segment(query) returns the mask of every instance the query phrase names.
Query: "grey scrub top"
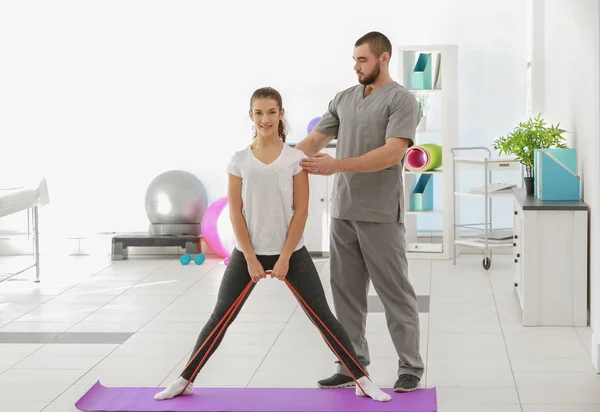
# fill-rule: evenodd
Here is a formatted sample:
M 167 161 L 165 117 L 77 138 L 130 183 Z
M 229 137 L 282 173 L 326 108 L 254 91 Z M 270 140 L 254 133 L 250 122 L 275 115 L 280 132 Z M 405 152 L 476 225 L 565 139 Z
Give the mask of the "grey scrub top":
M 330 103 L 327 111 L 315 128 L 318 132 L 337 137 L 336 158 L 356 157 L 383 146 L 387 138 L 396 137 L 410 139 L 409 147 L 413 145 L 417 125 L 420 119 L 418 103 L 413 93 L 394 81 L 377 89 L 368 96 L 363 98 L 364 86 L 360 84 L 339 92 Z M 402 172 L 403 162 L 377 172 L 353 172 L 335 173 L 331 214 L 333 218 L 359 221 L 380 222 L 404 222 L 404 189 Z

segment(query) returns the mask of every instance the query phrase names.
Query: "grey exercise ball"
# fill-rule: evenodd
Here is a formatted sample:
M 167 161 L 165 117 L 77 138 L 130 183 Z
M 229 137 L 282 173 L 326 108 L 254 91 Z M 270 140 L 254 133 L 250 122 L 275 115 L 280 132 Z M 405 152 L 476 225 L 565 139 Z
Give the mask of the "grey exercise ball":
M 148 218 L 152 224 L 200 224 L 203 216 L 207 208 L 207 196 L 206 191 L 201 181 L 194 175 L 188 172 L 179 170 L 173 170 L 162 173 L 152 180 L 147 189 L 145 199 L 145 207 Z

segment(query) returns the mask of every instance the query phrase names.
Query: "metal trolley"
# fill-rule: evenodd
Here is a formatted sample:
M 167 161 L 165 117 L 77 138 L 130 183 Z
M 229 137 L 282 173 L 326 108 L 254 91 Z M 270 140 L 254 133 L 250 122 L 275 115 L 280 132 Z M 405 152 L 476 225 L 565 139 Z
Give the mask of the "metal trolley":
M 491 159 L 491 151 L 486 147 L 459 147 L 451 149 L 453 157 L 453 169 L 454 217 L 454 242 L 453 263 L 456 264 L 457 246 L 465 246 L 483 249 L 484 258 L 482 262 L 484 269 L 488 270 L 491 266 L 492 254 L 492 249 L 504 248 L 513 246 L 512 239 L 500 243 L 490 242 L 490 234 L 492 230 L 492 198 L 505 197 L 512 197 L 512 190 L 503 190 L 495 191 L 493 186 L 492 173 L 500 171 L 519 171 L 523 172 L 520 161 L 515 159 Z M 485 222 L 477 224 L 458 224 L 458 209 L 457 200 L 459 196 L 483 197 L 485 202 Z M 458 165 L 473 170 L 485 171 L 485 184 L 481 190 L 473 190 L 466 192 L 457 191 L 457 169 Z M 482 232 L 482 239 L 460 239 L 459 228 L 466 228 L 476 231 Z M 475 150 L 487 151 L 487 157 L 477 158 L 457 157 L 457 152 L 462 151 L 477 151 Z M 495 231 L 512 231 L 512 228 L 494 228 Z

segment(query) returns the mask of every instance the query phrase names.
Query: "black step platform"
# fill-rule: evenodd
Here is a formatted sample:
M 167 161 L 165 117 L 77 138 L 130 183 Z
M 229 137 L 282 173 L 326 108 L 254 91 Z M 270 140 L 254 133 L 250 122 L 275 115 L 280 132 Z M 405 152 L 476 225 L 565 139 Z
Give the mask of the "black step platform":
M 123 234 L 112 236 L 111 260 L 125 260 L 128 256 L 127 247 L 155 247 L 178 246 L 185 249 L 187 254 L 192 254 L 201 253 L 202 248 L 201 243 L 202 235 L 153 235 L 142 233 L 137 234 Z

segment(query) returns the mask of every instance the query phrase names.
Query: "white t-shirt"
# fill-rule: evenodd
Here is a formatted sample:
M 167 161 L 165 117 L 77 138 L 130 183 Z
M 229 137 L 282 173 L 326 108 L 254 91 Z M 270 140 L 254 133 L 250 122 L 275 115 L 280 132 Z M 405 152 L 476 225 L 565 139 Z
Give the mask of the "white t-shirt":
M 255 157 L 250 147 L 237 152 L 233 156 L 227 169 L 228 173 L 242 177 L 242 190 L 243 212 L 247 225 L 252 246 L 257 255 L 279 255 L 286 241 L 289 225 L 293 216 L 293 176 L 297 175 L 302 169 L 298 162 L 307 156 L 301 151 L 291 147 L 284 143 L 280 155 L 271 163 L 267 165 Z M 304 244 L 302 236 L 294 251 L 302 248 Z M 236 249 L 241 250 L 238 244 Z

